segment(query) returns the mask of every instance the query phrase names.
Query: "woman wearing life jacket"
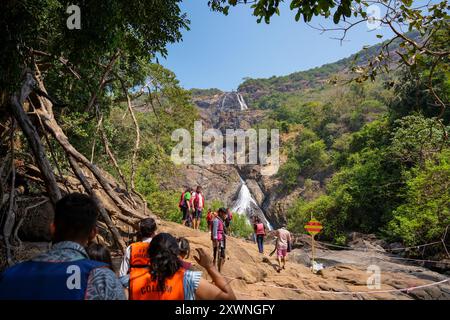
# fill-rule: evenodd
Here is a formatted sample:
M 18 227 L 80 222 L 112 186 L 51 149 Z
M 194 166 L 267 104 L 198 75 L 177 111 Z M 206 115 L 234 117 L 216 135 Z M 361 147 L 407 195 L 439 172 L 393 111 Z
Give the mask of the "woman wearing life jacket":
M 215 299 L 220 300 L 232 300 L 236 299 L 233 291 L 231 287 L 219 273 L 203 249 L 197 249 L 198 255 L 194 257 L 198 264 L 205 268 L 215 284 L 215 286 L 202 278 L 202 272 L 187 270 L 182 267 L 182 263 L 179 257 L 179 247 L 176 239 L 171 235 L 167 233 L 160 233 L 153 239 L 149 250 L 150 264 L 148 270 L 138 278 L 134 279 L 130 279 L 130 299 L 137 300 L 187 300 L 204 299 L 211 300 Z
M 255 217 L 254 224 L 254 229 L 258 246 L 259 253 L 264 253 L 263 245 L 264 243 L 264 238 L 266 233 L 264 224 L 262 223 L 259 217 Z

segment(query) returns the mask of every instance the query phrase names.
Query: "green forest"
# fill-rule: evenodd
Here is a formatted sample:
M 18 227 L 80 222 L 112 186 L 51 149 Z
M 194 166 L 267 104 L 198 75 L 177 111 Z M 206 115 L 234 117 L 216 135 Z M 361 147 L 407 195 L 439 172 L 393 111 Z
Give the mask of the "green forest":
M 27 0 L 23 6 L 6 0 L 0 13 L 1 42 L 0 85 L 0 192 L 1 224 L 8 260 L 12 245 L 20 241 L 14 231 L 18 228 L 17 199 L 45 194 L 53 205 L 69 188 L 69 175 L 102 205 L 114 203 L 114 208 L 103 213 L 102 219 L 120 249 L 125 247 L 122 237 L 129 226 L 135 227 L 143 208 L 166 220 L 179 221 L 178 192 L 160 187 L 166 179 L 174 179 L 180 169 L 169 160 L 173 143 L 170 134 L 178 127 L 192 128 L 199 115 L 191 97 L 199 94 L 218 95 L 219 89 L 183 89 L 173 72 L 157 63 L 157 55 L 165 56 L 167 44 L 181 41 L 182 31 L 189 30 L 189 21 L 176 0 L 164 1 L 79 1 L 84 7 L 84 27 L 76 33 L 66 29 L 65 11 L 70 1 L 44 0 Z M 388 241 L 414 245 L 440 240 L 450 222 L 450 111 L 448 107 L 450 92 L 449 46 L 450 33 L 447 1 L 439 1 L 425 12 L 414 8 L 412 1 L 403 0 L 400 15 L 386 16 L 386 25 L 411 21 L 406 32 L 394 32 L 394 39 L 380 39 L 380 45 L 365 49 L 351 57 L 313 69 L 266 79 L 247 79 L 238 87 L 251 109 L 266 110 L 267 116 L 258 128 L 279 128 L 283 139 L 281 152 L 286 158 L 277 176 L 283 183 L 283 192 L 289 193 L 297 187 L 307 188 L 311 180 L 319 181 L 324 191 L 311 200 L 297 199 L 287 213 L 289 229 L 296 233 L 304 233 L 304 224 L 313 216 L 327 226 L 320 238 L 344 245 L 349 231 L 377 234 Z M 320 15 L 338 23 L 350 17 L 366 18 L 363 1 L 289 1 L 299 23 L 308 22 Z M 258 0 L 252 6 L 255 21 L 269 23 L 272 16 L 280 14 L 277 1 Z M 207 2 L 213 10 L 231 16 L 238 1 L 215 0 Z M 236 235 L 245 237 L 252 232 L 243 219 L 237 222 Z M 207 203 L 215 210 L 221 203 Z M 350 11 L 352 4 L 358 5 L 358 10 Z

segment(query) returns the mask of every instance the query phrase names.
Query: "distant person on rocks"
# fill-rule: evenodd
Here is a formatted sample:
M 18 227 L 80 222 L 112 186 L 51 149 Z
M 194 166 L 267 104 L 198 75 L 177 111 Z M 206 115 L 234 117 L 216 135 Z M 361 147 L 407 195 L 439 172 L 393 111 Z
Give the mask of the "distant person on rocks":
M 199 229 L 200 224 L 203 210 L 205 201 L 202 191 L 202 187 L 198 186 L 196 191 L 195 196 L 193 203 L 193 209 L 194 207 L 193 214 L 193 228 L 197 230 Z
M 254 230 L 256 235 L 256 239 L 258 247 L 259 253 L 264 253 L 264 239 L 266 232 L 265 226 L 264 225 L 261 221 L 259 217 L 255 217 L 254 222 Z
M 213 245 L 213 262 L 215 266 L 218 259 L 218 257 L 220 262 L 217 263 L 219 272 L 222 270 L 223 265 L 225 261 L 226 239 L 227 230 L 225 222 L 227 215 L 226 209 L 221 208 L 218 210 L 218 214 L 212 222 L 212 227 L 211 238 Z
M 210 258 L 203 249 L 197 249 L 198 257 L 194 255 L 194 258 L 200 266 L 206 269 L 214 284 L 202 278 L 202 272 L 183 269 L 182 263 L 179 257 L 180 253 L 177 241 L 173 236 L 167 233 L 159 233 L 153 240 L 148 252 L 150 259 L 150 265 L 148 269 L 143 272 L 132 286 L 130 282 L 130 299 L 137 300 L 194 300 L 198 299 L 203 300 L 232 300 L 236 299 L 233 291 L 231 287 L 220 274 L 212 263 Z
M 281 228 L 275 231 L 275 235 L 277 238 L 276 246 L 277 250 L 278 271 L 280 273 L 281 269 L 285 269 L 286 257 L 287 257 L 288 249 L 291 245 L 291 236 L 290 232 L 286 229 L 286 226 L 282 226 Z
M 192 223 L 191 214 L 192 207 L 191 204 L 191 193 L 192 189 L 191 188 L 187 188 L 185 192 L 182 193 L 180 200 L 179 207 L 181 208 L 182 216 L 182 224 L 186 226 L 190 226 L 191 221 Z
M 231 235 L 231 226 L 233 217 L 233 213 L 230 208 L 227 208 L 226 211 L 226 216 L 224 221 L 229 235 L 230 233 Z
M 177 238 L 177 242 L 179 247 L 179 257 L 182 263 L 182 267 L 188 270 L 191 268 L 192 264 L 184 260 L 187 259 L 188 259 L 190 255 L 190 245 L 189 241 L 185 238 L 183 237 L 179 237 L 181 238 Z
M 139 237 L 140 241 L 133 243 L 126 248 L 125 254 L 124 254 L 119 272 L 119 276 L 123 277 L 139 268 L 142 268 L 147 266 L 149 262 L 148 255 L 148 249 L 151 242 L 156 233 L 157 227 L 156 221 L 152 218 L 145 218 L 140 221 L 139 226 Z
M 65 196 L 56 203 L 54 220 L 50 227 L 52 238 L 52 248 L 47 252 L 38 256 L 31 260 L 20 263 L 7 269 L 0 276 L 0 300 L 10 299 L 18 300 L 126 300 L 122 285 L 108 264 L 90 259 L 84 247 L 94 239 L 97 233 L 96 225 L 98 214 L 98 208 L 90 196 L 78 193 L 73 193 Z
M 114 270 L 112 262 L 111 253 L 109 249 L 103 245 L 96 243 L 91 243 L 86 249 L 86 251 L 90 259 L 93 260 L 105 263 L 113 272 Z

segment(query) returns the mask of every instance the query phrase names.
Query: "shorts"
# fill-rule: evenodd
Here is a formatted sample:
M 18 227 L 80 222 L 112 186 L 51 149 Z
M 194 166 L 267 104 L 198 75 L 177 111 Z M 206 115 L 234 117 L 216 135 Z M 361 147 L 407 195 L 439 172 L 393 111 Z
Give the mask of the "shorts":
M 277 257 L 286 257 L 287 255 L 287 249 L 277 249 Z
M 194 212 L 193 217 L 195 219 L 201 219 L 202 215 L 202 210 L 198 209 L 197 208 Z

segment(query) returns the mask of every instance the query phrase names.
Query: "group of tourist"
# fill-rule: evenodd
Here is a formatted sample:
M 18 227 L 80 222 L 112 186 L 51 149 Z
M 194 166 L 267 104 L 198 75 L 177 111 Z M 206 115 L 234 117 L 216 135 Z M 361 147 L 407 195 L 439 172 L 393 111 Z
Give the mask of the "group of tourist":
M 158 233 L 156 221 L 152 218 L 146 218 L 140 221 L 138 236 L 139 241 L 131 244 L 126 248 L 117 274 L 113 265 L 110 251 L 103 245 L 96 243 L 98 208 L 91 197 L 85 194 L 73 193 L 65 196 L 56 203 L 54 219 L 51 225 L 52 247 L 48 252 L 39 255 L 32 259 L 15 265 L 5 270 L 0 276 L 0 299 L 33 300 L 161 300 L 236 299 L 231 287 L 220 273 L 225 262 L 226 239 L 230 226 L 230 210 L 221 207 L 217 212 L 208 211 L 208 223 L 213 249 L 212 258 L 201 247 L 195 250 L 197 255 L 193 257 L 200 267 L 204 268 L 212 280 L 212 283 L 204 279 L 201 271 L 193 271 L 191 263 L 187 262 L 191 252 L 189 241 L 185 238 L 177 238 L 168 233 Z M 284 227 L 275 232 L 279 272 L 285 267 L 285 260 L 292 237 Z M 259 252 L 264 253 L 264 239 L 267 229 L 258 217 L 253 220 Z M 194 195 L 194 209 L 200 218 L 204 202 L 199 186 Z M 192 198 L 191 194 L 183 198 L 188 202 Z

